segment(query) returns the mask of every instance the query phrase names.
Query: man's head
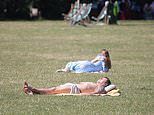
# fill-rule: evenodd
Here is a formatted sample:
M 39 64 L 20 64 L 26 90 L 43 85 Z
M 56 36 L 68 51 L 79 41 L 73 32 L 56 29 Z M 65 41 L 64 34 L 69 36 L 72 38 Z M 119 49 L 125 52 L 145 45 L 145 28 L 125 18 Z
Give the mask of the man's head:
M 105 77 L 102 78 L 97 81 L 98 86 L 99 85 L 102 85 L 106 87 L 107 86 L 111 84 L 111 80 L 110 82 L 109 78 Z

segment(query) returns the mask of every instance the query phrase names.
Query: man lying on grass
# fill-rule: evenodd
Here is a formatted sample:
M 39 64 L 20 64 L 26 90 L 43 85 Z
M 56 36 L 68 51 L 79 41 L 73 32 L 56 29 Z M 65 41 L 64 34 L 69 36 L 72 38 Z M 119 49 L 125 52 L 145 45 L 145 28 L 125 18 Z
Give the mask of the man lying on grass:
M 44 95 L 61 94 L 67 94 L 84 95 L 96 95 L 96 94 L 98 95 L 105 94 L 111 90 L 116 88 L 116 86 L 115 85 L 111 85 L 111 80 L 110 82 L 109 78 L 105 77 L 100 79 L 95 83 L 91 82 L 80 82 L 79 84 L 67 83 L 63 85 L 55 86 L 57 87 L 45 88 L 34 88 L 30 86 L 29 86 L 27 82 L 24 83 L 24 87 L 23 89 L 26 94 L 31 95 L 37 94 Z

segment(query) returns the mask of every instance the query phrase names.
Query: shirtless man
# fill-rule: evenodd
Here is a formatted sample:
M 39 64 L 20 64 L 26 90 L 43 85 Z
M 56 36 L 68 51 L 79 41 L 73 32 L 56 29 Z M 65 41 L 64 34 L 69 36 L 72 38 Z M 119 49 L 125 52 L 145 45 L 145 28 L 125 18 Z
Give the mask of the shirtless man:
M 24 83 L 24 87 L 23 89 L 25 93 L 30 95 L 39 94 L 46 95 L 44 94 L 48 95 L 57 94 L 75 94 L 86 95 L 103 94 L 107 93 L 107 90 L 106 92 L 105 87 L 111 84 L 111 80 L 110 82 L 109 78 L 105 77 L 100 79 L 95 83 L 91 82 L 80 82 L 79 84 L 67 83 L 63 85 L 55 86 L 57 87 L 45 88 L 34 88 L 29 86 L 27 82 Z M 116 88 L 115 84 L 114 86 L 113 84 L 112 89 Z

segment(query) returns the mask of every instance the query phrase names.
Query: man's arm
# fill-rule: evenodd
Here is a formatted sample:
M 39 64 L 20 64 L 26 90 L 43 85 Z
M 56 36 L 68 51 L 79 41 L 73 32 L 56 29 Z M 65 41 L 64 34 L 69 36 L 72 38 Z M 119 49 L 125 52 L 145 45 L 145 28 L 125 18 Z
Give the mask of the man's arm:
M 95 90 L 94 92 L 84 93 L 80 93 L 80 95 L 97 95 L 106 94 L 108 92 L 105 91 L 105 87 L 103 86 L 98 86 Z
M 56 94 L 59 95 L 70 95 L 81 96 L 85 96 L 83 95 L 87 96 L 85 95 L 90 96 L 99 96 L 106 95 L 107 92 L 105 91 L 104 86 L 98 86 L 94 92 L 85 93 L 73 94 L 68 93 Z

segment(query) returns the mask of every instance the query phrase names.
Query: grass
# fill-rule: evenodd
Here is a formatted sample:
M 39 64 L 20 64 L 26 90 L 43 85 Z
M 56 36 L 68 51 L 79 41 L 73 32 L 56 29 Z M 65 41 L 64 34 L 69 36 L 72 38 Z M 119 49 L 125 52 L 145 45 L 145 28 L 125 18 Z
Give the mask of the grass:
M 32 22 L 26 21 L 8 21 L 4 22 L 0 22 L 0 114 L 40 114 L 47 115 L 45 114 L 60 115 L 93 115 L 114 114 L 129 115 L 133 114 L 140 115 L 152 115 L 154 112 L 154 77 L 153 79 L 154 71 L 154 21 L 119 21 L 119 25 L 101 26 L 95 25 L 91 25 L 87 28 L 80 26 L 71 27 L 66 23 L 62 21 L 36 21 Z M 45 95 L 27 96 L 22 92 L 23 84 L 25 80 L 32 84 L 35 87 L 49 87 L 59 85 L 68 82 L 73 82 L 77 83 L 81 81 L 90 81 L 94 82 L 102 76 L 110 78 L 112 82 L 118 86 L 122 92 L 120 97 L 105 97 L 83 96 L 57 96 Z M 111 71 L 105 74 L 91 74 L 55 73 L 56 70 L 65 66 L 67 62 L 71 61 L 92 59 L 99 53 L 102 48 L 107 48 L 110 52 L 112 63 L 112 67 Z

